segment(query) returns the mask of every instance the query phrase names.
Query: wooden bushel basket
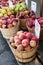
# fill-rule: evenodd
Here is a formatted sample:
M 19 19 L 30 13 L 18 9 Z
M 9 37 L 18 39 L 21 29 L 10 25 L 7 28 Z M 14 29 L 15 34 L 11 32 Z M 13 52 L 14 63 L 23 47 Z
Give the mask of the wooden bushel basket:
M 19 51 L 11 46 L 9 42 L 8 43 L 8 44 L 11 50 L 17 61 L 22 62 L 24 63 L 29 62 L 33 60 L 35 58 L 38 45 L 34 48 L 31 49 L 27 51 Z
M 43 28 L 41 28 L 40 34 L 40 38 L 38 39 L 43 40 Z M 28 31 L 29 31 L 35 34 L 35 33 L 34 29 L 27 26 Z
M 30 18 L 25 18 L 27 19 L 19 19 L 20 23 L 20 27 L 24 30 L 27 30 L 26 24 L 29 19 Z
M 19 27 L 19 23 L 18 21 L 17 25 L 11 28 L 7 28 L 3 29 L 4 28 L 0 28 L 0 30 L 4 38 L 9 39 L 11 38 L 9 37 L 13 37 L 11 36 L 16 35 L 14 34 L 18 31 Z

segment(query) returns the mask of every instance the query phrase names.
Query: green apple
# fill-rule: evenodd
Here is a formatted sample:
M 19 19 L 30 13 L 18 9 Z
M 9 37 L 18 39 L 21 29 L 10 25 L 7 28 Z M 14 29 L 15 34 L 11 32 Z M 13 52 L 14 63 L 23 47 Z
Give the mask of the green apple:
M 2 9 L 2 14 L 6 14 L 6 10 Z
M 4 16 L 2 15 L 4 14 L 0 13 L 0 18 Z

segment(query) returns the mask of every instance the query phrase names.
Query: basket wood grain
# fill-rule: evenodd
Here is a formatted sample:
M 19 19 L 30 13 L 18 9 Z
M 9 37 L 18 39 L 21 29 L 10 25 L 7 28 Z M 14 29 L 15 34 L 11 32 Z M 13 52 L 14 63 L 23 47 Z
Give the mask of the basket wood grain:
M 26 24 L 29 19 L 30 18 L 25 18 L 27 19 L 19 19 L 20 23 L 20 27 L 24 30 L 27 30 Z
M 8 44 L 11 50 L 17 61 L 25 63 L 25 62 L 29 62 L 33 60 L 35 58 L 37 49 L 37 45 L 36 47 L 31 49 L 28 51 L 19 51 L 11 46 L 9 42 Z
M 16 35 L 14 34 L 18 31 L 19 27 L 19 21 L 16 26 L 9 28 L 6 29 L 5 27 L 5 29 L 1 28 L 0 29 L 1 32 L 4 38 L 9 39 L 11 38 L 9 37 L 13 37 L 11 36 Z
M 38 39 L 43 40 L 43 28 L 41 28 L 40 34 L 40 38 Z M 29 31 L 35 34 L 35 30 L 34 29 L 27 26 L 28 31 Z

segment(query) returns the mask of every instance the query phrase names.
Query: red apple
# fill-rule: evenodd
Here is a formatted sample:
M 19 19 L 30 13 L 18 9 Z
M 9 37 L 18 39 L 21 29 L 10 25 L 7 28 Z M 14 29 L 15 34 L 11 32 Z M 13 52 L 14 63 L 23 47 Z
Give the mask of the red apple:
M 10 28 L 14 26 L 12 24 L 8 24 L 8 28 Z
M 41 20 L 38 22 L 42 25 L 43 24 L 43 20 Z
M 23 51 L 23 47 L 21 43 L 20 45 L 17 46 L 17 50 L 19 51 Z
M 33 40 L 37 42 L 38 42 L 38 38 L 35 36 L 33 36 L 32 39 Z
M 23 33 L 22 32 L 19 36 L 20 41 L 21 40 L 25 39 L 25 34 Z
M 11 24 L 12 22 L 12 20 L 11 19 L 7 19 L 8 24 Z
M 16 16 L 12 15 L 11 14 L 10 19 L 15 18 L 15 17 Z
M 27 47 L 29 44 L 30 40 L 29 39 L 26 39 L 22 40 L 22 43 L 23 47 Z
M 26 34 L 26 36 L 29 40 L 30 39 L 32 38 L 33 34 L 29 32 Z
M 20 39 L 16 39 L 18 40 L 15 40 L 16 45 L 20 45 L 21 44 L 21 40 Z

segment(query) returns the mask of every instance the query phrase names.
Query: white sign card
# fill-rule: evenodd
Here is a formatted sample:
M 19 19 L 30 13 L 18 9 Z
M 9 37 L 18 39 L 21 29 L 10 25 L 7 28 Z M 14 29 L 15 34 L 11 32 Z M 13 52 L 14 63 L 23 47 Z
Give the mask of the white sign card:
M 35 12 L 36 14 L 37 3 L 33 1 L 31 1 L 31 10 Z
M 40 36 L 40 30 L 41 28 L 39 23 L 37 19 L 35 21 L 35 34 L 38 39 Z
M 25 0 L 27 6 L 28 8 L 28 0 Z
M 9 7 L 13 9 L 13 4 L 11 0 L 8 0 L 9 6 Z

